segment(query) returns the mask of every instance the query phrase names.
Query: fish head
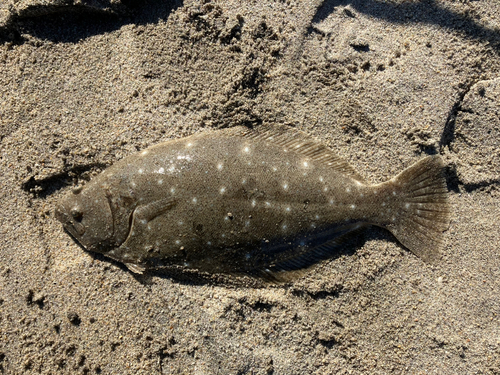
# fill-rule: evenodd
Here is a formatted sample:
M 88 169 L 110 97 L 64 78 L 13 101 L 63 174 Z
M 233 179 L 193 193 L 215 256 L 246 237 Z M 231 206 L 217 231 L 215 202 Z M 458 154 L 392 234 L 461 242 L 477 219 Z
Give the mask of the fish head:
M 62 223 L 64 228 L 69 234 L 89 251 L 104 253 L 112 247 L 114 230 L 113 221 L 113 216 L 109 202 L 103 189 L 98 186 L 94 185 L 87 188 L 77 188 L 63 198 L 56 207 L 55 212 L 55 217 Z

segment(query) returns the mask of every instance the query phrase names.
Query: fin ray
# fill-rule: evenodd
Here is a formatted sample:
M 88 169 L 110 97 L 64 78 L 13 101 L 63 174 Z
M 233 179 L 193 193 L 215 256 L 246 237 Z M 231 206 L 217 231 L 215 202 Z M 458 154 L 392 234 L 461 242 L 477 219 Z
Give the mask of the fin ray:
M 250 275 L 265 279 L 271 278 L 275 282 L 289 282 L 303 275 L 308 272 L 310 268 L 327 259 L 331 259 L 332 255 L 338 252 L 343 248 L 345 244 L 354 239 L 367 225 L 358 223 L 356 224 L 349 224 L 336 229 L 334 233 L 335 237 L 319 244 L 305 252 L 291 251 L 291 256 L 278 260 L 272 265 L 263 270 L 261 269 L 256 269 L 245 272 Z
M 432 263 L 438 260 L 443 241 L 443 231 L 449 227 L 450 215 L 450 210 L 447 197 L 448 194 L 444 178 L 442 174 L 443 166 L 442 159 L 438 156 L 429 156 L 405 170 L 392 180 L 393 187 L 398 189 L 398 195 L 402 197 L 398 202 L 403 206 L 409 203 L 416 204 L 407 209 L 401 208 L 397 222 L 385 225 L 403 245 L 426 262 Z M 426 205 L 419 208 L 418 203 Z M 426 185 L 421 186 L 424 180 Z

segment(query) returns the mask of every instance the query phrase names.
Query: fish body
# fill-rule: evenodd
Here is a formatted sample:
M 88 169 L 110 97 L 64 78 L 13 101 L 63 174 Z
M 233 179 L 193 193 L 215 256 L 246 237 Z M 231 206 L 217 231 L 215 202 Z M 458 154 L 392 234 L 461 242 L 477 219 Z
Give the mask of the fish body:
M 289 128 L 260 126 L 256 131 L 241 127 L 203 133 L 158 144 L 117 162 L 87 184 L 64 197 L 56 208 L 56 215 L 68 232 L 86 248 L 124 263 L 134 272 L 172 266 L 197 270 L 202 272 L 278 276 L 290 271 L 300 270 L 330 256 L 355 232 L 368 225 L 377 225 L 390 230 L 403 245 L 427 262 L 437 259 L 443 231 L 448 226 L 449 216 L 446 187 L 441 173 L 443 161 L 437 156 L 427 157 L 389 181 L 378 185 L 368 185 L 357 172 L 328 148 L 301 132 Z

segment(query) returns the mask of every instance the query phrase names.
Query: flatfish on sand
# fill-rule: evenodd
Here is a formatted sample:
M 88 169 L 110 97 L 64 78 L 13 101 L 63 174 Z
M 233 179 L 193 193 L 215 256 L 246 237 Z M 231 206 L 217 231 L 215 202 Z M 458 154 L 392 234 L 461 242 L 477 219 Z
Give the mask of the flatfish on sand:
M 443 234 L 449 224 L 448 192 L 442 174 L 443 164 L 440 156 L 427 156 L 387 182 L 375 185 L 367 184 L 362 176 L 330 149 L 302 132 L 282 126 L 261 126 L 253 130 L 243 127 L 207 132 L 158 144 L 120 160 L 81 188 L 76 188 L 59 202 L 54 215 L 74 238 L 87 249 L 124 263 L 132 272 L 141 273 L 147 270 L 173 267 L 211 273 L 242 274 L 281 280 L 335 254 L 349 238 L 368 225 L 377 225 L 390 231 L 401 244 L 426 262 L 438 260 Z

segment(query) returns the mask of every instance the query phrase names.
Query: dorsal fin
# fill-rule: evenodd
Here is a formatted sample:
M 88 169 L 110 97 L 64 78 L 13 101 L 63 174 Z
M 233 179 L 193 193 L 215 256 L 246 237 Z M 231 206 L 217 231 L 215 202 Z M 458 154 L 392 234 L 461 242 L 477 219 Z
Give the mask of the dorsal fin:
M 364 182 L 364 178 L 360 175 L 344 160 L 335 154 L 331 149 L 305 133 L 299 130 L 283 125 L 262 125 L 252 129 L 240 126 L 225 130 L 228 135 L 245 137 L 247 138 L 265 141 L 286 149 L 290 152 L 294 152 L 310 158 L 312 160 L 325 164 L 333 170 L 343 173 L 360 182 Z

